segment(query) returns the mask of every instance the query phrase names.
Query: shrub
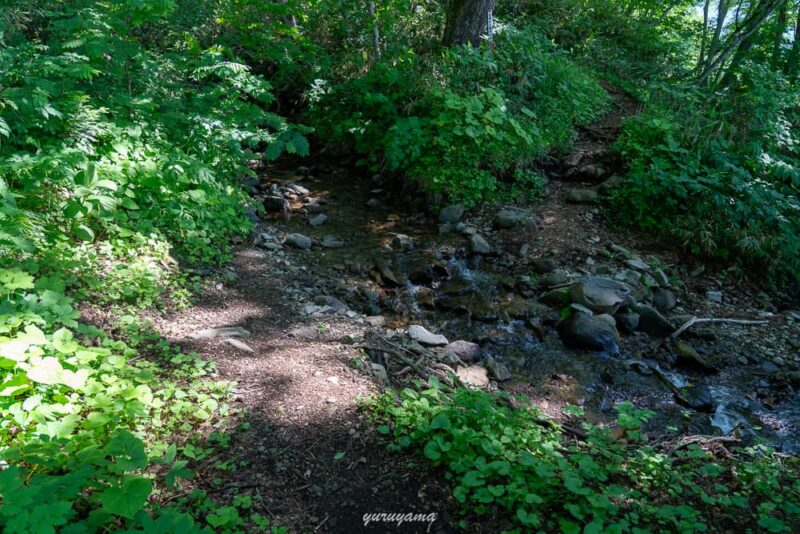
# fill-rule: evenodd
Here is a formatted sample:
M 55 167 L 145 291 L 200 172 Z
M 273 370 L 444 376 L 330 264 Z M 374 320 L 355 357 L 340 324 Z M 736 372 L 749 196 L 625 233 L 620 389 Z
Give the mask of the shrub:
M 760 528 L 772 532 L 789 532 L 800 523 L 799 479 L 796 465 L 786 465 L 767 448 L 757 447 L 741 451 L 739 461 L 716 457 L 696 444 L 676 448 L 671 452 L 655 448 L 647 443 L 640 427 L 653 414 L 625 402 L 617 404 L 616 438 L 611 428 L 583 423 L 577 431 L 566 430 L 529 407 L 511 408 L 506 396 L 465 389 L 447 392 L 434 386 L 421 392 L 408 389 L 399 394 L 386 393 L 370 405 L 377 419 L 385 424 L 378 430 L 391 438 L 391 450 L 410 449 L 425 457 L 430 464 L 443 470 L 465 515 L 486 516 L 515 525 L 509 532 L 642 532 L 656 530 L 687 532 L 732 529 Z M 581 417 L 580 408 L 567 407 L 572 417 Z
M 364 156 L 363 163 L 374 170 L 382 169 L 404 174 L 438 199 L 445 196 L 471 205 L 494 198 L 519 176 L 518 169 L 529 169 L 538 157 L 550 151 L 568 147 L 574 135 L 574 125 L 587 124 L 599 116 L 606 108 L 608 96 L 590 76 L 548 45 L 534 33 L 507 28 L 498 38 L 494 51 L 466 47 L 447 50 L 441 59 L 426 61 L 412 55 L 377 64 L 365 75 L 330 88 L 312 108 L 311 117 L 323 135 L 353 148 Z
M 662 88 L 654 92 L 644 113 L 627 121 L 617 147 L 629 164 L 631 170 L 611 198 L 611 212 L 621 224 L 635 226 L 669 239 L 676 239 L 694 254 L 729 261 L 736 260 L 765 269 L 778 282 L 798 282 L 800 278 L 800 163 L 796 136 L 790 125 L 798 103 L 798 94 L 788 90 L 780 76 L 755 65 L 749 65 L 736 86 L 711 96 L 696 89 Z

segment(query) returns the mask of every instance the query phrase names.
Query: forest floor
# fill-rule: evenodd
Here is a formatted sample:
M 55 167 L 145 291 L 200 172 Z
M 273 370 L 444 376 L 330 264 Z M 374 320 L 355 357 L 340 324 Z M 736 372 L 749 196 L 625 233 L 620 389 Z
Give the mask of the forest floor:
M 220 378 L 236 382 L 234 401 L 247 425 L 231 435 L 230 446 L 200 467 L 196 483 L 224 502 L 239 494 L 258 495 L 255 506 L 276 524 L 289 526 L 292 532 L 449 532 L 457 530 L 458 508 L 444 480 L 410 455 L 390 453 L 361 408 L 359 400 L 378 393 L 386 386 L 364 371 L 364 354 L 353 343 L 375 328 L 400 329 L 417 318 L 392 296 L 394 290 L 382 288 L 370 262 L 376 254 L 386 254 L 398 234 L 410 236 L 419 248 L 458 250 L 463 244 L 463 236 L 436 233 L 436 222 L 366 177 L 353 178 L 349 170 L 321 162 L 308 169 L 263 168 L 260 183 L 252 184 L 256 196 L 268 195 L 278 186 L 301 185 L 296 196 L 290 195 L 292 217 L 277 212 L 261 222 L 256 235 L 285 236 L 300 232 L 314 241 L 309 249 L 259 243 L 239 247 L 228 272 L 229 280 L 208 288 L 193 308 L 153 319 L 162 335 L 217 362 Z M 498 262 L 510 256 L 530 267 L 545 256 L 586 275 L 605 258 L 610 244 L 621 245 L 643 259 L 658 256 L 662 264 L 697 271 L 684 263 L 677 252 L 632 235 L 621 236 L 605 224 L 600 208 L 591 203 L 574 203 L 568 199 L 575 188 L 596 190 L 614 168 L 608 148 L 617 136 L 622 118 L 636 112 L 636 102 L 610 87 L 616 103 L 612 112 L 597 124 L 584 130 L 573 152 L 552 165 L 549 196 L 531 206 L 539 222 L 537 231 L 518 230 L 490 235 Z M 715 285 L 714 279 L 699 273 L 681 288 L 679 300 L 694 313 L 735 316 L 766 309 L 763 295 L 725 291 L 725 304 L 706 303 L 705 291 Z M 365 513 L 437 513 L 435 521 L 402 524 L 376 523 L 364 526 Z M 774 350 L 779 350 L 797 334 L 797 321 L 776 313 L 768 337 Z M 193 340 L 187 336 L 207 328 L 242 326 L 249 334 L 231 341 L 226 339 Z M 329 220 L 314 227 L 303 213 L 312 204 L 322 206 Z M 497 211 L 496 207 L 485 206 L 467 214 L 478 225 Z M 502 526 L 471 521 L 466 532 L 497 532 Z M 380 310 L 364 311 L 376 295 Z M 526 243 L 530 252 L 523 258 L 516 252 Z M 343 248 L 320 246 L 342 240 Z M 353 302 L 359 298 L 366 302 L 359 312 Z M 226 472 L 218 469 L 220 461 L 228 463 Z M 351 277 L 363 280 L 351 285 Z

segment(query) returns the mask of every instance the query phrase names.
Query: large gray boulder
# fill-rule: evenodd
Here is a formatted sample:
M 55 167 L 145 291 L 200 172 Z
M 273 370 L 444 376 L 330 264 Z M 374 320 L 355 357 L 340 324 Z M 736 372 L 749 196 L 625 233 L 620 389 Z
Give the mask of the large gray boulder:
M 667 312 L 675 308 L 677 301 L 674 293 L 667 289 L 659 288 L 654 291 L 653 296 L 653 303 L 658 310 L 662 312 Z
M 527 224 L 533 221 L 532 213 L 528 210 L 520 208 L 509 207 L 503 209 L 495 215 L 494 224 L 495 228 L 505 229 L 514 227 L 520 225 Z
M 277 213 L 288 213 L 290 210 L 290 205 L 287 199 L 281 196 L 268 196 L 263 200 L 263 204 L 266 212 Z
M 491 254 L 491 247 L 485 238 L 484 238 L 478 234 L 474 234 L 469 237 L 470 250 L 473 254 L 486 255 Z
M 614 355 L 619 354 L 619 348 L 617 340 L 617 333 L 613 325 L 615 321 L 609 316 L 594 316 L 574 311 L 570 316 L 559 324 L 558 332 L 561 339 L 567 347 L 597 351 L 604 351 Z
M 450 344 L 445 336 L 431 333 L 421 325 L 411 325 L 408 329 L 408 334 L 411 339 L 423 345 L 434 346 L 445 346 Z
M 479 358 L 481 351 L 480 346 L 476 343 L 470 342 L 463 340 L 458 340 L 450 343 L 444 347 L 444 351 L 453 353 L 465 362 L 471 362 L 476 360 Z
M 311 248 L 313 243 L 311 239 L 304 235 L 298 233 L 294 233 L 287 236 L 284 242 L 284 244 L 295 247 L 300 249 L 307 250 Z
M 607 278 L 590 276 L 581 280 L 569 288 L 569 298 L 571 302 L 583 305 L 597 313 L 613 314 L 624 304 L 632 304 L 632 288 L 626 284 Z
M 440 223 L 448 223 L 453 225 L 458 223 L 461 219 L 464 213 L 464 206 L 461 204 L 457 204 L 448 206 L 440 210 L 438 218 Z
M 635 309 L 639 316 L 638 330 L 646 333 L 652 337 L 661 338 L 668 337 L 678 329 L 654 308 L 646 305 L 640 305 Z

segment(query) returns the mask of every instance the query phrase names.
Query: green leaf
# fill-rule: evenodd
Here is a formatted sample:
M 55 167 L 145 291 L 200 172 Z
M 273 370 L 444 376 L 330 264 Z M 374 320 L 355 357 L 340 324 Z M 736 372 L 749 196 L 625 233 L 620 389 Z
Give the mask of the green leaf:
M 59 352 L 63 354 L 72 354 L 81 347 L 77 342 L 73 340 L 73 336 L 72 332 L 64 328 L 61 328 L 54 333 L 52 337 L 52 346 Z
M 123 198 L 122 202 L 122 206 L 127 209 L 130 210 L 138 210 L 140 209 L 137 203 L 132 200 L 133 199 L 127 198 Z
M 94 162 L 88 162 L 84 170 L 76 174 L 74 180 L 75 184 L 80 186 L 89 187 L 93 186 L 97 178 L 96 166 Z
M 113 181 L 105 179 L 101 180 L 98 180 L 95 184 L 94 183 L 95 187 L 101 187 L 112 191 L 116 191 L 117 189 L 117 184 Z
M 462 480 L 462 485 L 469 487 L 478 487 L 484 485 L 485 481 L 482 475 L 477 471 L 472 470 L 466 473 Z
M 48 385 L 63 384 L 63 378 L 64 370 L 59 360 L 53 357 L 39 358 L 31 359 L 30 368 L 27 373 L 28 378 L 35 382 Z
M 11 292 L 20 289 L 32 289 L 34 286 L 34 278 L 30 275 L 20 270 L 12 270 L 4 269 L 0 271 L 0 286 L 2 286 L 3 292 Z
M 448 430 L 452 428 L 450 420 L 446 413 L 439 413 L 431 422 L 431 429 L 441 429 Z
M 0 397 L 10 397 L 15 396 L 29 389 L 30 387 L 30 381 L 26 375 L 22 374 L 18 374 L 0 385 Z
M 134 515 L 143 508 L 153 488 L 152 483 L 149 479 L 139 476 L 128 475 L 123 477 L 121 484 L 107 489 L 100 495 L 99 499 L 104 509 L 111 514 L 117 515 L 128 518 L 133 518 Z
M 94 231 L 85 225 L 81 224 L 75 227 L 73 231 L 78 238 L 84 241 L 90 242 L 94 240 L 95 236 Z
M 178 477 L 187 479 L 192 477 L 192 471 L 186 468 L 189 462 L 185 460 L 175 461 L 165 478 L 165 481 L 168 487 L 175 487 L 175 481 Z
M 767 531 L 775 533 L 785 532 L 789 532 L 789 528 L 787 524 L 780 520 L 779 519 L 767 516 L 763 516 L 759 518 L 758 525 L 766 529 Z
M 128 431 L 124 430 L 117 433 L 111 440 L 105 448 L 106 453 L 116 457 L 116 466 L 119 470 L 126 471 L 131 471 L 145 468 L 147 464 L 147 456 L 145 451 L 144 444 L 140 439 Z
M 425 457 L 433 461 L 438 461 L 442 456 L 438 445 L 435 440 L 431 440 L 427 442 L 424 448 L 424 453 Z
M 525 509 L 521 508 L 517 510 L 516 517 L 523 525 L 537 527 L 540 525 L 540 519 L 536 513 L 528 513 Z

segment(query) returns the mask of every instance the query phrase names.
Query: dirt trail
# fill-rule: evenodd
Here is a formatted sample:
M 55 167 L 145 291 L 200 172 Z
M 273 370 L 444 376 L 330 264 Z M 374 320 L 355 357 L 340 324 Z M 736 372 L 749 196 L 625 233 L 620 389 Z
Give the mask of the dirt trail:
M 223 503 L 242 493 L 257 496 L 255 507 L 278 525 L 289 525 L 292 532 L 454 532 L 458 508 L 441 477 L 425 469 L 408 455 L 391 454 L 359 409 L 359 399 L 379 392 L 380 386 L 355 365 L 360 355 L 348 340 L 362 335 L 370 326 L 360 314 L 312 316 L 303 306 L 317 297 L 350 290 L 343 272 L 359 272 L 360 266 L 347 255 L 352 252 L 379 254 L 397 232 L 412 235 L 431 233 L 432 221 L 389 199 L 388 192 L 376 191 L 368 179 L 351 178 L 342 170 L 319 164 L 309 171 L 318 177 L 286 175 L 278 169 L 266 169 L 261 184 L 254 184 L 257 194 L 269 194 L 266 183 L 296 183 L 309 190 L 297 198 L 294 207 L 306 209 L 300 200 L 318 199 L 331 220 L 320 226 L 311 226 L 307 218 L 298 214 L 287 220 L 280 214 L 271 215 L 260 227 L 284 235 L 299 231 L 316 241 L 309 251 L 285 247 L 277 253 L 253 246 L 242 247 L 235 255 L 232 280 L 207 291 L 200 303 L 188 311 L 159 320 L 157 325 L 167 338 L 181 342 L 218 362 L 221 378 L 237 382 L 235 403 L 246 411 L 248 427 L 234 434 L 224 457 L 235 469 L 223 474 L 211 468 L 198 482 Z M 636 111 L 635 101 L 610 87 L 616 103 L 609 116 L 583 131 L 573 153 L 549 170 L 558 179 L 551 182 L 552 193 L 543 205 L 535 207 L 543 222 L 539 234 L 523 237 L 532 248 L 577 261 L 599 256 L 612 238 L 598 210 L 590 204 L 573 204 L 566 200 L 574 188 L 595 188 L 612 170 L 608 146 L 617 137 L 622 119 Z M 241 340 L 252 352 L 219 340 L 187 341 L 186 335 L 199 330 L 224 326 L 241 326 L 251 333 Z M 364 527 L 364 513 L 437 513 L 434 523 L 406 523 L 399 528 L 383 522 Z M 508 526 L 474 523 L 466 532 L 497 532 Z M 319 247 L 328 235 L 347 241 L 345 249 Z M 387 200 L 370 211 L 366 208 L 368 200 L 375 197 Z M 447 247 L 447 237 L 438 237 L 437 245 Z M 210 483 L 216 477 L 223 479 L 220 485 Z
M 221 378 L 237 382 L 235 403 L 246 410 L 249 428 L 234 434 L 224 457 L 234 461 L 235 472 L 209 474 L 207 479 L 198 481 L 223 502 L 241 494 L 258 495 L 256 509 L 273 520 L 274 524 L 292 526 L 292 532 L 392 532 L 385 524 L 364 528 L 364 513 L 394 512 L 439 513 L 431 533 L 440 531 L 451 519 L 446 510 L 453 508 L 447 490 L 424 470 L 416 468 L 409 457 L 389 454 L 357 407 L 360 399 L 378 392 L 377 384 L 350 363 L 356 352 L 339 341 L 346 335 L 358 336 L 363 329 L 348 319 L 327 318 L 323 321 L 308 320 L 283 290 L 297 283 L 313 283 L 306 278 L 281 274 L 264 253 L 250 248 L 237 253 L 233 266 L 239 279 L 222 289 L 209 291 L 196 307 L 160 326 L 164 333 L 175 340 L 183 339 L 187 332 L 232 325 L 245 327 L 252 335 L 242 339 L 254 352 L 249 354 L 217 340 L 193 342 L 188 346 L 217 361 Z M 402 531 L 425 532 L 429 525 L 404 525 Z M 222 476 L 225 480 L 221 486 L 212 486 L 209 479 Z M 286 334 L 300 328 L 296 336 Z

